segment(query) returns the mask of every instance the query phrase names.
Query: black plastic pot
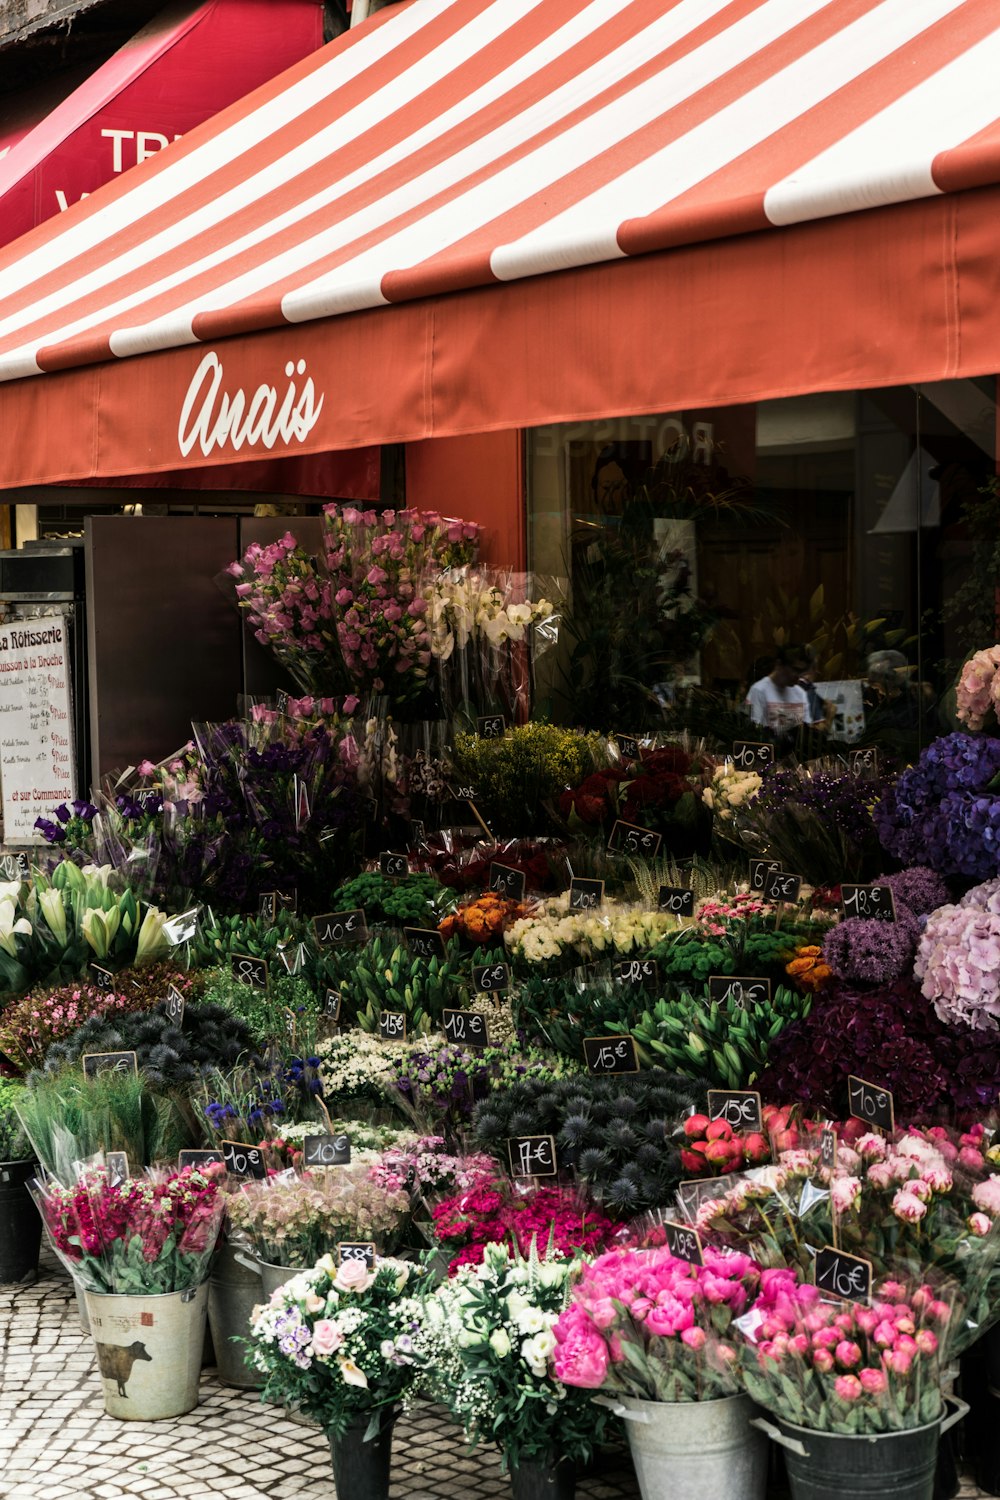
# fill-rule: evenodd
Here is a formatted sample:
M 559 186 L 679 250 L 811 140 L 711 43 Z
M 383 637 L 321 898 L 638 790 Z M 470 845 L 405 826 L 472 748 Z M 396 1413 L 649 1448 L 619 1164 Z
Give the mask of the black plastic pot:
M 386 1407 L 381 1411 L 379 1429 L 370 1441 L 363 1440 L 371 1419 L 367 1415 L 347 1429 L 342 1438 L 329 1437 L 336 1495 L 347 1500 L 388 1500 L 392 1437 L 395 1414 L 393 1407 Z
M 574 1500 L 576 1475 L 575 1466 L 568 1461 L 556 1462 L 543 1460 L 535 1462 L 527 1461 L 510 1465 L 511 1486 L 514 1500 Z
M 37 1275 L 42 1226 L 41 1218 L 27 1187 L 28 1182 L 37 1174 L 37 1164 L 33 1159 L 0 1163 L 0 1285 L 34 1280 Z

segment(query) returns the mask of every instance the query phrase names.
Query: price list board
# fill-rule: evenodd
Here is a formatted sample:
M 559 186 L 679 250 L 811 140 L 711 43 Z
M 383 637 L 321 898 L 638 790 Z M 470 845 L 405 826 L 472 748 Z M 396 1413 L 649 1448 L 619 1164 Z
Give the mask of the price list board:
M 50 615 L 22 621 L 9 621 L 0 626 L 0 777 L 5 841 L 10 844 L 34 844 L 43 841 L 34 821 L 62 802 L 71 802 L 76 796 L 67 620 L 64 615 Z

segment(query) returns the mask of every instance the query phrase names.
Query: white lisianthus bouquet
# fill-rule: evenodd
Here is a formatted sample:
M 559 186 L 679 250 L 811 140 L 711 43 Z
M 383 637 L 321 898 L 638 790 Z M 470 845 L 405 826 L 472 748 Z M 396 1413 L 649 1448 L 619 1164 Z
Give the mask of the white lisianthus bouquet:
M 462 1425 L 468 1442 L 493 1441 L 502 1447 L 506 1462 L 516 1467 L 523 1462 L 584 1459 L 600 1436 L 605 1416 L 584 1391 L 570 1389 L 555 1377 L 553 1361 L 556 1348 L 554 1327 L 567 1302 L 573 1260 L 552 1251 L 541 1259 L 534 1244 L 528 1258 L 510 1255 L 506 1244 L 487 1244 L 481 1265 L 462 1265 L 454 1276 L 423 1296 L 418 1329 L 413 1334 L 411 1354 L 421 1372 L 421 1387 L 445 1404 Z
M 546 963 L 564 957 L 572 957 L 574 962 L 584 962 L 601 956 L 626 955 L 647 951 L 678 926 L 678 919 L 670 913 L 650 910 L 639 905 L 606 903 L 599 911 L 569 911 L 569 893 L 564 894 L 539 904 L 530 915 L 515 922 L 505 933 L 505 941 L 512 955 L 528 964 Z
M 342 1437 L 348 1427 L 366 1418 L 377 1420 L 381 1408 L 394 1405 L 408 1388 L 414 1373 L 410 1342 L 417 1306 L 415 1295 L 427 1273 L 418 1265 L 387 1258 L 378 1260 L 370 1271 L 362 1261 L 350 1261 L 340 1266 L 327 1254 L 315 1266 L 292 1277 L 272 1294 L 270 1302 L 254 1309 L 249 1343 L 255 1367 L 268 1377 L 264 1396 L 300 1409 L 333 1437 Z

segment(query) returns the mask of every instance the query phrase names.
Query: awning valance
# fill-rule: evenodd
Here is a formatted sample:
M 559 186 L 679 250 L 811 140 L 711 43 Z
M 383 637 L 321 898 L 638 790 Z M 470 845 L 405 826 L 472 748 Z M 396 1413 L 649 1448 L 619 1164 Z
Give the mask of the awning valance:
M 805 391 L 982 373 L 1000 367 L 1000 326 L 992 313 L 999 288 L 1000 20 L 994 0 L 508 0 L 413 0 L 383 12 L 184 138 L 132 179 L 114 183 L 0 255 L 0 421 L 8 441 L 0 481 L 122 473 L 627 412 L 740 401 Z

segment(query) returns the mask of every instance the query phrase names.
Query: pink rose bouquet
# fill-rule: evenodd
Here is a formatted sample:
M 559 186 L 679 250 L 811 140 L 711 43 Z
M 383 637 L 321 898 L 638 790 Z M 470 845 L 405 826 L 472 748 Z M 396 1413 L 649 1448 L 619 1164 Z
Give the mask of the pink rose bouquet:
M 1000 646 L 994 646 L 977 652 L 963 665 L 956 691 L 957 717 L 970 731 L 977 732 L 982 730 L 990 714 L 995 712 L 1000 699 L 1000 686 L 997 681 L 1000 670 Z
M 702 1267 L 676 1259 L 665 1249 L 611 1251 L 585 1265 L 573 1290 L 572 1303 L 555 1324 L 554 1370 L 565 1385 L 619 1392 L 638 1399 L 673 1402 L 710 1400 L 734 1394 L 738 1388 L 735 1320 L 741 1316 L 757 1293 L 760 1278 L 758 1266 L 745 1254 L 725 1255 L 706 1247 Z
M 152 1295 L 184 1291 L 202 1284 L 208 1277 L 226 1206 L 220 1185 L 223 1169 L 212 1164 L 201 1171 L 188 1167 L 176 1171 L 150 1168 L 141 1176 L 113 1184 L 104 1166 L 85 1169 L 74 1187 L 65 1188 L 53 1181 L 33 1183 L 32 1191 L 55 1250 L 80 1287 L 94 1292 L 130 1295 Z
M 263 1397 L 297 1408 L 320 1424 L 329 1436 L 339 1439 L 351 1424 L 376 1419 L 380 1411 L 397 1403 L 412 1381 L 414 1370 L 412 1335 L 420 1314 L 417 1298 L 426 1273 L 419 1265 L 380 1257 L 370 1269 L 359 1259 L 339 1264 L 327 1254 L 312 1268 L 295 1274 L 272 1294 L 269 1303 L 254 1308 L 248 1345 L 255 1367 L 268 1378 Z
M 743 1361 L 743 1385 L 756 1402 L 789 1423 L 818 1431 L 857 1436 L 916 1428 L 934 1422 L 942 1413 L 942 1356 L 953 1314 L 951 1302 L 925 1283 L 911 1287 L 891 1279 L 876 1286 L 870 1307 L 849 1301 L 827 1300 L 818 1288 L 788 1269 L 763 1272 L 761 1295 L 744 1324 L 751 1352 Z

